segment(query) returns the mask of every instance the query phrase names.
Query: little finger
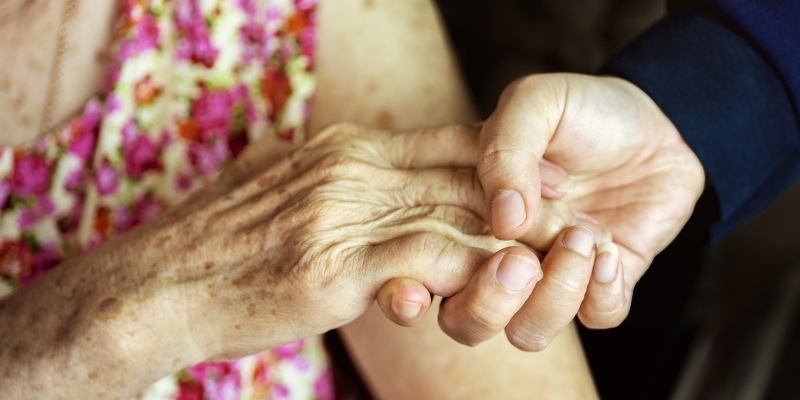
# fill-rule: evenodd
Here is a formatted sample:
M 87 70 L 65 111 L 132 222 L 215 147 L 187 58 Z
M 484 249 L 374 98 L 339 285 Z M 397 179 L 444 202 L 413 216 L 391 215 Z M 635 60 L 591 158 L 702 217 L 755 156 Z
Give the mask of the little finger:
M 592 329 L 604 329 L 618 326 L 627 316 L 630 306 L 630 300 L 625 289 L 624 275 L 622 271 L 622 263 L 619 257 L 619 251 L 616 245 L 611 242 L 606 242 L 598 245 L 596 258 L 591 280 L 589 284 L 585 298 L 578 312 L 579 318 L 583 325 Z
M 395 278 L 384 284 L 378 292 L 377 302 L 386 317 L 397 324 L 403 326 L 413 326 L 426 314 L 430 307 L 431 303 L 431 295 L 424 285 L 414 280 L 406 278 Z

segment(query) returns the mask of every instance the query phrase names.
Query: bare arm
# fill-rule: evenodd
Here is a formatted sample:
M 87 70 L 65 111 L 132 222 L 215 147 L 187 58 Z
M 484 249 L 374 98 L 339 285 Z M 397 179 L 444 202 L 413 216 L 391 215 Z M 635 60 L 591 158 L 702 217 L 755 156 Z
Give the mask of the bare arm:
M 455 121 L 468 122 L 477 120 L 467 91 L 461 80 L 433 7 L 428 1 L 379 1 L 361 2 L 329 0 L 320 4 L 320 30 L 318 56 L 318 90 L 312 123 L 315 128 L 337 120 L 347 120 L 383 128 L 400 129 L 443 124 Z M 512 347 L 502 335 L 475 348 L 459 345 L 443 334 L 436 323 L 435 309 L 418 326 L 410 329 L 397 327 L 386 321 L 377 307 L 372 307 L 365 316 L 342 329 L 343 337 L 362 374 L 375 394 L 381 398 L 487 398 L 530 398 L 532 392 L 542 397 L 589 398 L 597 395 L 573 325 L 563 333 L 544 351 L 536 354 L 526 353 Z

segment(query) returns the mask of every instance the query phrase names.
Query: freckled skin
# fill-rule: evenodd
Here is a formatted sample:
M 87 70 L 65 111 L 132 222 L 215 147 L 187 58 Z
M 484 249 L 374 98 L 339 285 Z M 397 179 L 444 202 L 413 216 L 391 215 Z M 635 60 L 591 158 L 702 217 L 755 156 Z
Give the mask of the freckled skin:
M 8 331 L 0 323 L 0 342 L 10 345 L 0 351 L 0 359 L 30 360 L 29 368 L 10 369 L 0 361 L 0 373 L 25 381 L 33 378 L 42 365 L 61 366 L 83 379 L 94 375 L 103 384 L 92 388 L 90 398 L 98 397 L 118 379 L 130 397 L 149 382 L 182 367 L 205 360 L 238 357 L 333 329 L 352 321 L 369 307 L 382 283 L 398 274 L 429 283 L 434 291 L 463 284 L 483 255 L 508 245 L 489 236 L 476 208 L 481 194 L 471 173 L 455 174 L 438 168 L 430 171 L 432 182 L 420 183 L 409 178 L 413 171 L 388 168 L 397 152 L 386 152 L 392 134 L 351 125 L 335 125 L 308 142 L 301 151 L 282 160 L 261 175 L 232 187 L 224 178 L 187 200 L 185 208 L 170 210 L 157 220 L 114 237 L 92 251 L 73 258 L 0 303 L 3 316 L 28 315 L 26 319 L 12 319 Z M 440 256 L 451 253 L 454 246 L 466 246 L 455 253 L 468 258 Z M 274 171 L 292 171 L 277 182 Z M 461 127 L 462 135 L 475 135 L 471 128 Z M 428 133 L 409 133 L 418 139 L 428 137 Z M 241 332 L 261 332 L 244 339 Z M 187 337 L 192 337 L 196 347 L 187 347 Z M 49 299 L 35 294 L 41 292 L 51 292 Z

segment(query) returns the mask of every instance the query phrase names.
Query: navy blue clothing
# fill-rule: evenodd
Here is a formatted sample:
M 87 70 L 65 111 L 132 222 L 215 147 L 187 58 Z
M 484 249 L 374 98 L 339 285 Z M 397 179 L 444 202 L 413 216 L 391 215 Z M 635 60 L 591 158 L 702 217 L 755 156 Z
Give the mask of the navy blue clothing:
M 622 77 L 636 84 L 652 98 L 672 121 L 701 161 L 719 201 L 720 218 L 711 228 L 712 241 L 717 242 L 775 200 L 800 176 L 800 4 L 790 0 L 710 0 L 685 6 L 677 1 L 670 2 L 670 14 L 608 62 L 601 72 Z

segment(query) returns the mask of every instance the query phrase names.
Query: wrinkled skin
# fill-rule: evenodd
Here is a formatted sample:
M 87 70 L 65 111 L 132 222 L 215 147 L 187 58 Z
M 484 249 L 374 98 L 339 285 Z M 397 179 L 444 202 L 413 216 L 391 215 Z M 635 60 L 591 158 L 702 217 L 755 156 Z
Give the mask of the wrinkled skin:
M 360 316 L 375 299 L 378 289 L 392 277 L 410 278 L 423 284 L 432 293 L 448 297 L 464 286 L 472 272 L 494 252 L 513 243 L 494 239 L 482 219 L 469 208 L 480 208 L 480 189 L 472 169 L 438 167 L 469 164 L 477 136 L 471 129 L 455 127 L 437 133 L 417 132 L 394 135 L 349 125 L 337 125 L 326 130 L 290 156 L 253 179 L 232 189 L 240 179 L 226 179 L 189 199 L 191 205 L 165 217 L 144 240 L 161 249 L 151 256 L 162 261 L 164 253 L 174 255 L 158 266 L 178 278 L 176 284 L 187 288 L 182 302 L 202 302 L 202 312 L 217 316 L 207 321 L 208 330 L 200 340 L 205 353 L 218 359 L 241 356 L 303 337 L 312 336 L 343 325 Z M 451 143 L 448 150 L 437 149 L 436 142 Z
M 362 315 L 375 300 L 380 287 L 396 277 L 424 284 L 424 289 L 440 296 L 451 296 L 465 286 L 470 276 L 495 252 L 517 242 L 495 240 L 480 217 L 481 193 L 473 168 L 479 136 L 473 128 L 459 127 L 394 134 L 348 125 L 334 125 L 274 165 L 260 171 L 257 163 L 237 162 L 218 181 L 201 190 L 154 221 L 117 236 L 93 250 L 71 258 L 26 288 L 17 291 L 0 302 L 0 338 L 8 347 L 0 350 L 0 360 L 28 360 L 22 364 L 6 363 L 0 374 L 10 387 L 49 397 L 47 388 L 57 388 L 57 380 L 96 377 L 59 395 L 74 398 L 100 398 L 132 396 L 146 385 L 182 367 L 204 361 L 243 356 L 342 326 Z M 527 254 L 532 275 L 541 272 L 534 254 L 522 247 L 514 248 Z M 36 389 L 12 383 L 33 380 L 41 383 Z M 536 282 L 526 284 L 526 295 Z M 43 373 L 55 369 L 59 374 Z

